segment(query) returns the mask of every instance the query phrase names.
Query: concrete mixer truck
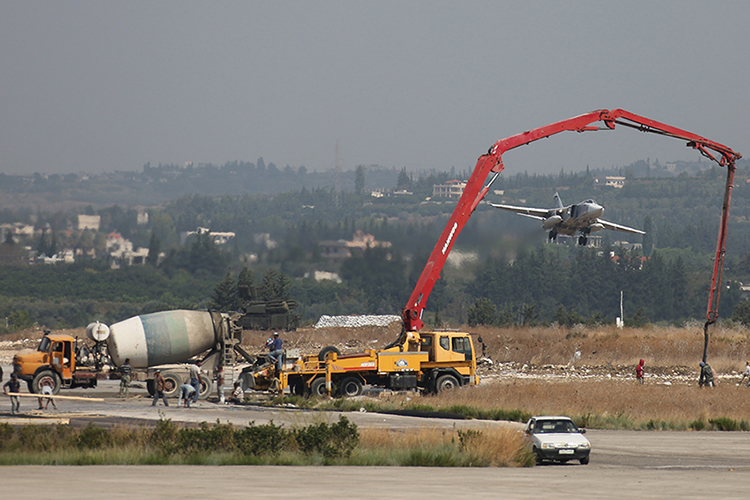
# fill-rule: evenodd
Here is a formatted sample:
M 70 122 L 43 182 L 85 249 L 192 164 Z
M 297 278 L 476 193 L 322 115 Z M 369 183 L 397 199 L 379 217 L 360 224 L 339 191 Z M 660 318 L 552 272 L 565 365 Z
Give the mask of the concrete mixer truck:
M 187 366 L 181 363 L 206 351 L 201 368 L 206 374 L 200 396 L 204 397 L 210 392 L 213 373 L 218 366 L 234 362 L 237 354 L 249 362 L 256 361 L 240 347 L 241 327 L 227 314 L 206 311 L 174 310 L 136 316 L 108 326 L 101 323 L 92 323 L 87 328 L 87 337 L 93 344 L 68 335 L 46 332 L 35 353 L 18 353 L 13 360 L 13 369 L 19 378 L 26 381 L 30 392 L 39 393 L 44 379 L 51 381 L 55 395 L 61 388 L 96 387 L 98 378 L 108 366 L 120 367 L 128 357 L 136 380 L 144 380 L 152 393 L 153 371 L 159 367 L 166 381 L 165 391 L 168 397 L 175 395 L 180 385 L 189 379 Z

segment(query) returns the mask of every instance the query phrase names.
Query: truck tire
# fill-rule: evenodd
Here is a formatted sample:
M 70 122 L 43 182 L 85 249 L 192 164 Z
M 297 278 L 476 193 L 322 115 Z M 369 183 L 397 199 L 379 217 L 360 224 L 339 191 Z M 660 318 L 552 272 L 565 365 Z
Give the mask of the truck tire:
M 310 388 L 310 392 L 311 396 L 327 396 L 327 393 L 325 377 L 318 377 L 311 383 Z
M 31 392 L 37 394 L 41 393 L 41 384 L 43 380 L 47 379 L 52 381 L 53 389 L 53 394 L 58 394 L 60 390 L 61 380 L 55 372 L 51 370 L 43 370 L 36 374 L 32 382 Z
M 305 396 L 306 387 L 302 379 L 290 381 L 290 390 L 292 395 L 299 396 Z
M 341 396 L 350 397 L 358 396 L 362 394 L 363 387 L 362 383 L 360 379 L 356 377 L 345 377 L 338 385 L 338 391 Z
M 146 386 L 149 396 L 153 396 L 155 392 L 155 386 L 154 379 L 150 379 L 146 380 Z
M 325 361 L 328 354 L 332 352 L 334 352 L 338 355 L 340 355 L 340 351 L 334 346 L 327 346 L 323 348 L 322 348 L 318 355 L 319 361 Z
M 211 380 L 207 380 L 206 377 L 202 377 L 201 386 L 199 395 L 199 399 L 204 399 L 208 397 L 211 393 L 213 384 L 212 384 Z
M 460 386 L 459 385 L 458 380 L 452 375 L 446 374 L 441 376 L 437 379 L 436 386 L 436 393 L 440 394 L 441 393 L 452 390 Z
M 180 385 L 183 383 L 182 378 L 177 372 L 168 371 L 162 374 L 165 380 L 165 386 L 164 393 L 166 397 L 170 398 L 177 397 L 179 390 Z

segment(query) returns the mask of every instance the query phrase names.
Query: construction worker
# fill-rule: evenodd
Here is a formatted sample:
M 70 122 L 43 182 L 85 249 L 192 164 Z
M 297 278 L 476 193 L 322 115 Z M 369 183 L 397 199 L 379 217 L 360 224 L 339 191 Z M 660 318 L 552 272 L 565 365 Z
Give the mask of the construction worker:
M 4 394 L 13 393 L 20 393 L 20 382 L 17 377 L 16 373 L 12 373 L 9 380 L 3 386 L 3 390 Z M 20 412 L 20 403 L 19 396 L 15 395 L 10 395 L 11 403 L 11 414 L 14 415 Z
M 636 378 L 639 383 L 642 384 L 644 383 L 644 379 L 643 377 L 644 373 L 643 368 L 645 361 L 641 358 L 640 361 L 636 368 Z
M 161 373 L 159 369 L 156 369 L 154 377 L 154 395 L 153 399 L 152 406 L 156 406 L 156 404 L 159 398 L 162 398 L 165 406 L 169 406 L 167 398 L 165 394 L 166 381 L 164 377 Z
M 53 384 L 51 380 L 46 376 L 41 382 L 41 394 L 51 396 L 53 395 Z M 48 409 L 49 404 L 52 403 L 54 409 L 56 410 L 57 408 L 53 398 L 49 397 L 45 398 L 47 403 L 43 406 L 43 398 L 39 396 L 38 400 L 39 404 L 39 409 Z
M 283 354 L 282 343 L 283 345 L 282 339 L 279 338 L 279 332 L 274 332 L 272 341 L 269 346 L 269 356 L 272 362 L 276 363 L 278 372 L 281 372 L 282 368 L 282 360 Z
M 199 360 L 194 364 L 189 366 L 190 384 L 195 390 L 193 397 L 193 403 L 197 402 L 200 392 L 203 380 L 201 374 L 201 366 L 202 362 Z
M 701 368 L 699 378 L 699 387 L 715 387 L 714 374 L 711 367 L 705 362 L 701 361 L 699 364 L 700 368 Z
M 747 385 L 749 388 L 750 386 L 750 361 L 749 359 L 746 363 L 746 367 L 743 373 L 739 383 L 737 384 L 738 386 L 742 384 L 742 382 L 746 376 L 748 378 Z
M 191 401 L 193 397 L 196 392 L 195 388 L 189 384 L 182 384 L 179 389 L 178 407 L 183 406 L 183 400 L 184 402 L 184 407 L 189 408 L 191 407 Z
M 130 364 L 130 358 L 126 358 L 124 364 L 120 368 L 120 373 L 121 377 L 119 397 L 122 398 L 127 398 L 129 394 L 129 389 L 131 380 L 132 368 Z
M 224 372 L 223 367 L 219 366 L 217 369 L 215 377 L 216 377 L 216 383 L 217 391 L 219 398 L 219 404 L 225 404 L 225 388 L 224 383 L 225 385 Z

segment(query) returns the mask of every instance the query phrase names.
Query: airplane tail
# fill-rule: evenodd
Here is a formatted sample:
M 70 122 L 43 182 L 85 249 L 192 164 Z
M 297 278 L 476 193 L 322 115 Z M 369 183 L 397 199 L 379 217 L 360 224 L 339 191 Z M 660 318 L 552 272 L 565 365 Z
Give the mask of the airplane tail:
M 564 208 L 564 206 L 562 202 L 558 192 L 555 192 L 554 196 L 555 206 L 556 204 L 555 208 Z

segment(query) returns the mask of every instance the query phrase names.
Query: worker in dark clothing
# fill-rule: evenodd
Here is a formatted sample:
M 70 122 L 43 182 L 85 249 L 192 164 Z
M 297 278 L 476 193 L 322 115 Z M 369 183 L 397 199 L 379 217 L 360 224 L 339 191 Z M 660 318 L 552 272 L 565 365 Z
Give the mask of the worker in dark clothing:
M 701 387 L 715 387 L 714 376 L 712 369 L 706 362 L 701 361 L 699 365 L 700 366 L 699 385 Z
M 120 372 L 121 378 L 119 396 L 121 398 L 127 398 L 129 393 L 129 389 L 131 380 L 132 368 L 130 364 L 130 358 L 126 358 L 124 364 L 120 368 Z
M 17 377 L 16 373 L 12 373 L 9 381 L 3 385 L 3 390 L 4 394 L 13 393 L 20 393 L 20 382 Z M 11 414 L 14 415 L 20 412 L 20 405 L 19 396 L 15 395 L 10 395 L 11 403 Z
M 156 406 L 156 403 L 160 397 L 163 401 L 165 406 L 169 406 L 167 398 L 165 394 L 166 381 L 164 377 L 157 368 L 154 375 L 154 395 L 153 399 L 152 406 Z
M 283 356 L 282 341 L 279 337 L 279 332 L 274 332 L 272 341 L 269 346 L 269 356 L 272 362 L 275 362 L 277 366 L 277 371 L 281 373 L 282 367 L 282 358 Z

